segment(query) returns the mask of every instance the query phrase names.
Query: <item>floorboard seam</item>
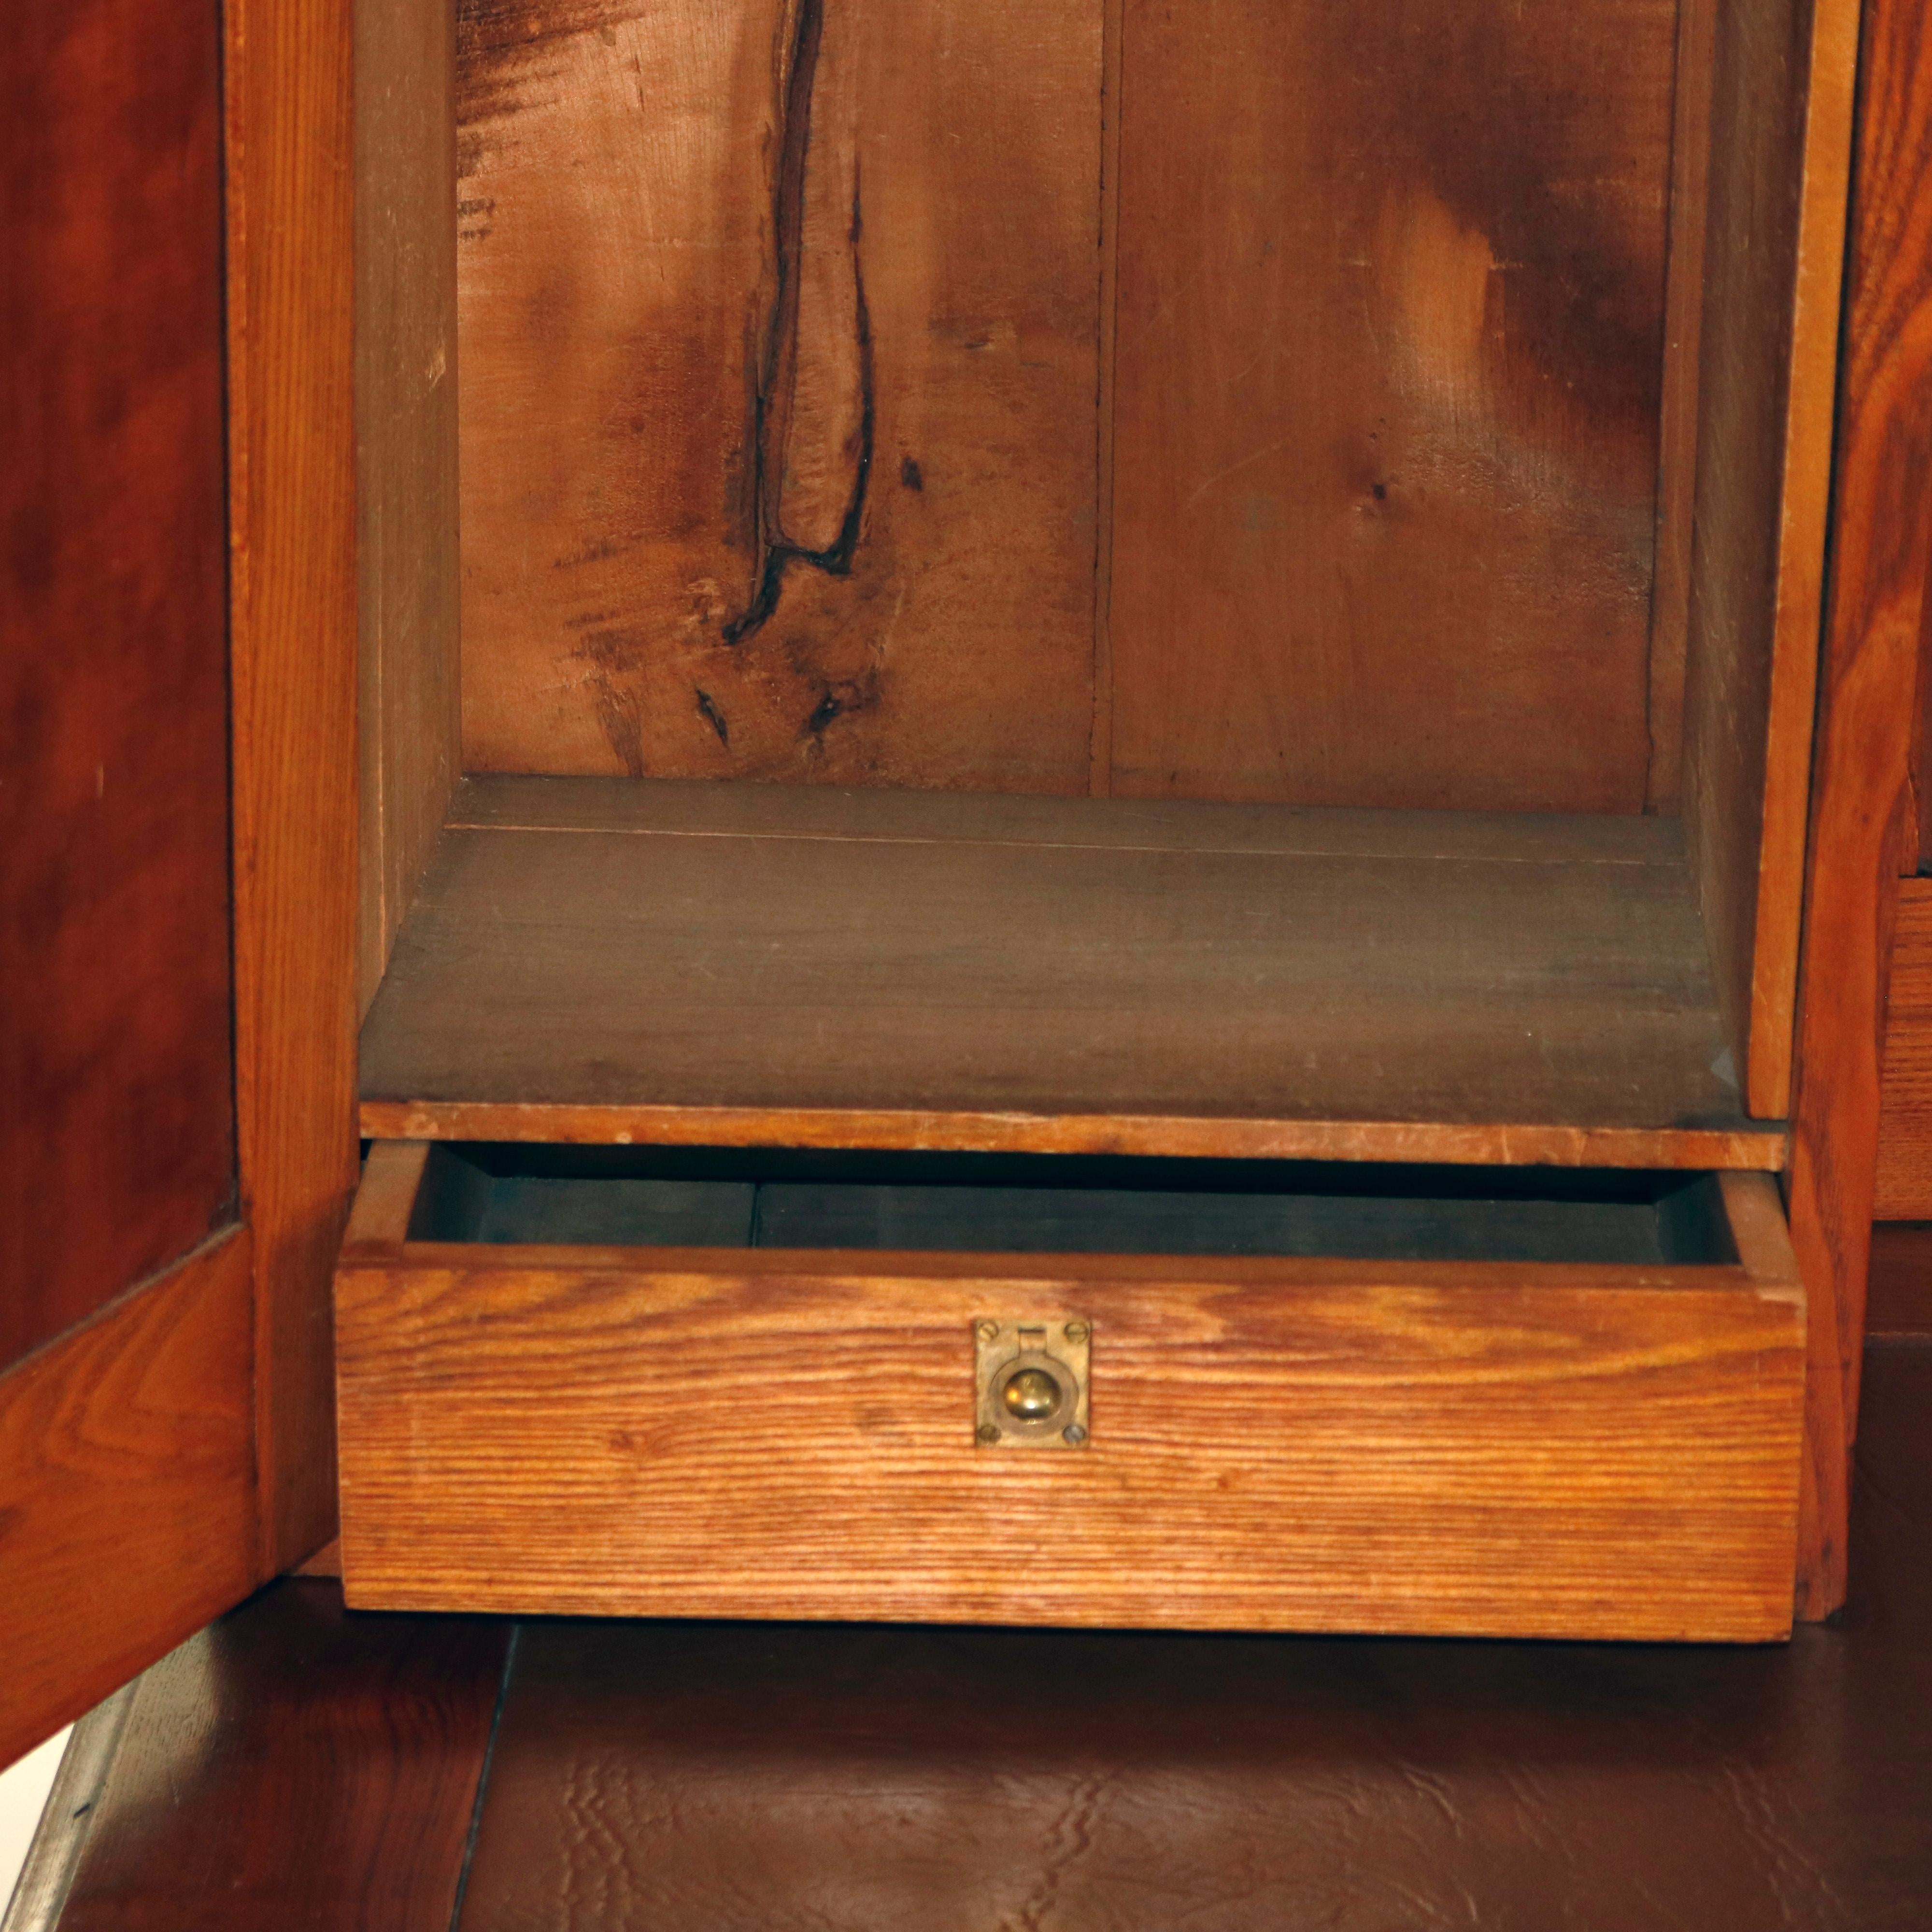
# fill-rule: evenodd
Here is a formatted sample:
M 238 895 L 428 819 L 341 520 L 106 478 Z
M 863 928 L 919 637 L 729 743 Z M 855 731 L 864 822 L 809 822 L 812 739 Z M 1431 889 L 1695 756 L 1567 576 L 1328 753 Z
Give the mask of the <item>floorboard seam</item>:
M 494 1707 L 448 1922 L 449 1932 L 456 1932 L 460 1923 L 472 1866 L 479 1839 L 484 1809 L 500 1729 L 514 1668 L 521 1634 L 521 1623 L 514 1622 L 511 1627 L 496 1696 Z

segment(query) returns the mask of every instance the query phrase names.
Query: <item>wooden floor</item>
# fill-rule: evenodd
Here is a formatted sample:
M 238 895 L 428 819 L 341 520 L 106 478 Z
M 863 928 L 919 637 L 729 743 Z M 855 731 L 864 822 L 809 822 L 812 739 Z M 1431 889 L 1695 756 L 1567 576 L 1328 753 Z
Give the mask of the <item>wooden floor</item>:
M 467 780 L 364 1030 L 364 1131 L 380 1136 L 1024 1148 L 1036 1150 L 1757 1168 L 1780 1164 L 1783 1141 L 1742 1120 L 1678 826 L 1670 820 L 1366 812 L 692 783 L 511 778 Z
M 327 1582 L 275 1586 L 144 1678 L 96 1805 L 62 1927 L 74 1932 L 1414 1932 L 1466 1926 L 1492 1932 L 1918 1932 L 1932 1920 L 1932 1340 L 1871 1348 L 1852 1540 L 1852 1604 L 1834 1627 L 1802 1628 L 1789 1647 L 1745 1649 L 1186 1637 L 854 1628 L 542 1622 L 346 1616 Z

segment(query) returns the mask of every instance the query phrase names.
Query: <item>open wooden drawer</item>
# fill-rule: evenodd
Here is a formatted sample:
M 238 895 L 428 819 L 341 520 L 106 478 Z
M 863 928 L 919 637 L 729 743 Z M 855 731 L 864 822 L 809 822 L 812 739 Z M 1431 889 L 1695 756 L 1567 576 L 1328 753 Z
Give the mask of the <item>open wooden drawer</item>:
M 1780 1636 L 1790 1622 L 1802 1384 L 1803 1300 L 1772 1178 L 1164 1163 L 982 1162 L 964 1187 L 910 1157 L 827 1172 L 827 1157 L 608 1149 L 460 1148 L 398 1142 L 375 1144 L 337 1280 L 343 1549 L 348 1600 L 364 1607 L 1738 1640 Z M 1038 1439 L 983 1441 L 1018 1324 L 1080 1384 Z

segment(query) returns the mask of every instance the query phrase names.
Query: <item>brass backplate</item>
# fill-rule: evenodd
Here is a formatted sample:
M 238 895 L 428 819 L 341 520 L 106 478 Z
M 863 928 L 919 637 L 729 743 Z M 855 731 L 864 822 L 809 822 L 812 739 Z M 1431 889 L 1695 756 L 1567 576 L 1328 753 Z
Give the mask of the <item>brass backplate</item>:
M 1091 1324 L 1084 1317 L 1061 1316 L 1048 1318 L 976 1318 L 972 1327 L 975 1352 L 975 1442 L 982 1448 L 1083 1449 L 1090 1440 L 1090 1381 Z

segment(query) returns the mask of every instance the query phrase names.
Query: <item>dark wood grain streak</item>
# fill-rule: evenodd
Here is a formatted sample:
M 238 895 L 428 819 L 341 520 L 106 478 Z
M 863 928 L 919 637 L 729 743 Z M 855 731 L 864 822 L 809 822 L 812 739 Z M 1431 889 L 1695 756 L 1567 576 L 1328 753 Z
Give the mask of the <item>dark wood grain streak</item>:
M 0 1760 L 3 1765 L 82 1712 L 188 1633 L 244 1595 L 255 1581 L 255 1490 L 250 1385 L 252 1243 L 245 1229 L 207 1246 L 0 1377 Z
M 1846 1490 L 1858 1400 L 1860 1349 L 1880 1124 L 1881 1046 L 1899 872 L 1907 867 L 1916 824 L 1909 778 L 1918 660 L 1932 545 L 1932 44 L 1924 10 L 1909 0 L 1870 0 L 1864 13 L 1862 104 L 1852 209 L 1849 296 L 1838 442 L 1833 574 L 1820 691 L 1790 1198 L 1792 1238 L 1810 1294 L 1811 1331 L 1805 1522 L 1799 1604 L 1804 1615 L 1824 1615 L 1844 1599 Z
M 349 1618 L 330 1583 L 286 1582 L 193 1638 L 140 1682 L 61 1924 L 64 1932 L 259 1932 L 270 1926 L 300 1926 L 308 1932 L 440 1932 L 452 1922 L 510 1639 L 507 1625 L 478 1620 Z
M 1102 1 L 993 0 L 963 10 L 941 0 L 464 1 L 458 21 L 464 747 L 468 770 L 726 776 L 1076 793 L 1088 789 L 1094 648 Z
M 328 1286 L 330 1268 L 354 1186 L 358 844 L 357 787 L 358 604 L 354 346 L 354 154 L 350 0 L 232 0 L 225 9 L 232 752 L 235 827 L 236 1085 L 244 1204 L 255 1236 L 259 1280 L 255 1378 L 265 1575 L 305 1556 L 332 1533 L 334 1506 Z
M 236 1186 L 230 1015 L 222 359 L 220 29 L 213 0 L 26 0 L 9 12 L 9 52 L 0 73 L 0 1366 L 47 1342 L 234 1218 Z

